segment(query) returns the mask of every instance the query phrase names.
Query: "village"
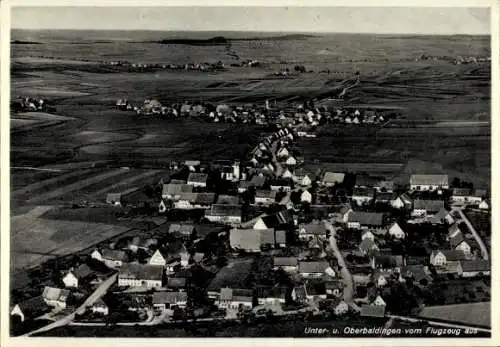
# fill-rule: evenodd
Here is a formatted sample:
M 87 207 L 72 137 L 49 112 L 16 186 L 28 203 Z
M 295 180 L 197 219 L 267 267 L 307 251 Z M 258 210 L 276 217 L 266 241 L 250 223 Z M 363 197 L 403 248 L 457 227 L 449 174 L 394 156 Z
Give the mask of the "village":
M 287 317 L 291 319 L 371 319 L 375 321 L 389 317 L 416 317 L 427 306 L 489 301 L 490 266 L 489 251 L 489 234 L 477 229 L 476 219 L 489 218 L 490 210 L 489 192 L 443 173 L 411 174 L 406 185 L 397 185 L 391 178 L 347 172 L 337 172 L 322 168 L 312 170 L 302 165 L 305 159 L 290 148 L 299 137 L 314 137 L 314 127 L 326 119 L 345 123 L 376 124 L 384 121 L 384 116 L 374 111 L 351 109 L 330 110 L 306 103 L 291 111 L 266 112 L 273 108 L 267 101 L 260 114 L 244 107 L 217 106 L 214 110 L 202 105 L 183 105 L 178 109 L 150 100 L 138 109 L 124 100 L 120 100 L 115 106 L 146 114 L 158 112 L 184 114 L 196 112 L 216 121 L 249 117 L 276 126 L 274 131 L 260 140 L 246 158 L 205 163 L 193 158 L 171 163 L 172 174 L 158 183 L 147 205 L 132 201 L 119 192 L 106 194 L 101 204 L 130 213 L 140 213 L 154 217 L 162 222 L 100 245 L 67 261 L 53 262 L 49 265 L 51 272 L 25 299 L 12 302 L 11 316 L 14 328 L 25 334 L 68 324 L 72 326 L 144 325 L 150 326 L 192 321 L 232 321 L 248 324 Z M 41 317 L 53 323 L 39 328 L 34 322 Z

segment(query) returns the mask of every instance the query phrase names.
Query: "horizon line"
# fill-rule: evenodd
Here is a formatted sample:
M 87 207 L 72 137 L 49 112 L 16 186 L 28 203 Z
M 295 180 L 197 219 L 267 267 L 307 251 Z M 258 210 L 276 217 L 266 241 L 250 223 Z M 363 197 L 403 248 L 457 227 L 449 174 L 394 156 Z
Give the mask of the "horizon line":
M 262 30 L 258 31 L 237 29 L 233 30 L 207 30 L 201 29 L 197 30 L 179 29 L 120 29 L 88 28 L 19 28 L 11 27 L 11 30 L 42 31 L 99 31 L 111 31 L 132 32 L 136 31 L 149 32 L 184 32 L 188 33 L 205 32 L 225 32 L 258 33 L 282 33 L 286 34 L 290 33 L 299 34 L 343 34 L 366 35 L 398 35 L 431 36 L 491 36 L 491 33 L 424 33 L 396 32 L 392 33 L 386 32 L 381 32 L 377 33 L 369 32 L 330 31 L 280 31 Z

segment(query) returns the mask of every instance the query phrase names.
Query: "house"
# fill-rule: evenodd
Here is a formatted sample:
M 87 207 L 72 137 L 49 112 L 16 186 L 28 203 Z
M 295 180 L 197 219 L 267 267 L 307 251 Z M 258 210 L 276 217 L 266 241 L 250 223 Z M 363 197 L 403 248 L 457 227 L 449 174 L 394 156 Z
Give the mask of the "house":
M 276 199 L 276 194 L 277 192 L 273 190 L 264 190 L 258 189 L 257 191 L 256 189 L 255 199 L 255 203 L 258 204 L 268 205 L 274 203 Z
M 374 283 L 375 283 L 376 287 L 380 288 L 386 286 L 389 282 L 389 280 L 392 275 L 392 274 L 387 272 L 381 271 L 377 271 L 373 274 L 372 279 Z
M 421 265 L 409 265 L 402 267 L 400 273 L 400 277 L 404 279 L 404 280 L 409 279 L 413 280 L 414 283 L 422 285 L 427 285 L 432 282 L 432 278 L 429 271 L 427 266 Z
M 357 205 L 362 205 L 368 203 L 370 203 L 374 198 L 375 194 L 373 189 L 372 188 L 360 187 L 354 187 L 351 199 L 357 203 Z
M 376 252 L 379 250 L 379 247 L 375 244 L 376 243 L 368 238 L 366 238 L 362 240 L 359 246 L 359 250 L 360 250 L 362 254 L 366 255 L 371 253 Z
M 332 305 L 334 308 L 333 313 L 338 316 L 341 315 L 345 314 L 348 312 L 349 308 L 347 304 L 344 300 L 338 299 L 333 299 Z
M 175 267 L 179 266 L 184 267 L 188 265 L 189 259 L 189 254 L 186 249 L 183 243 L 179 242 L 173 242 L 175 243 L 168 244 L 166 248 L 157 249 L 153 254 L 149 260 L 147 264 L 154 266 L 161 266 L 166 267 L 167 273 L 173 272 Z
M 445 266 L 449 262 L 467 260 L 466 254 L 461 250 L 434 250 L 431 254 L 430 259 L 430 263 L 435 266 Z
M 467 241 L 465 240 L 464 235 L 460 232 L 456 234 L 454 235 L 456 236 L 451 237 L 449 241 L 452 249 L 462 251 L 467 255 L 471 255 L 471 247 Z
M 364 240 L 364 239 L 368 239 L 372 241 L 376 240 L 375 239 L 375 237 L 373 233 L 369 230 L 363 230 L 361 235 L 361 239 Z
M 153 254 L 150 259 L 149 258 L 148 264 L 154 266 L 165 266 L 167 263 L 167 259 L 169 259 L 168 254 L 165 250 L 161 249 L 157 249 Z
M 388 231 L 389 235 L 390 235 L 395 238 L 400 239 L 406 238 L 405 237 L 406 235 L 402 229 L 397 222 L 394 222 L 391 226 Z
M 316 277 L 321 277 L 330 266 L 328 262 L 326 261 L 299 261 L 298 268 L 300 275 L 307 278 Z
M 413 204 L 412 200 L 407 194 L 403 194 L 394 198 L 390 201 L 390 205 L 394 208 L 399 209 L 411 209 L 411 208 Z
M 219 308 L 223 308 L 228 309 L 237 310 L 241 307 L 252 308 L 253 299 L 251 293 L 247 292 L 238 293 L 238 291 L 231 288 L 221 288 L 219 298 L 214 302 Z M 243 295 L 237 295 L 239 294 L 245 294 Z
M 102 262 L 109 268 L 115 269 L 120 267 L 123 263 L 128 261 L 128 256 L 126 252 L 122 250 L 115 250 L 107 249 L 99 250 L 95 249 L 91 254 L 91 258 L 95 259 Z
M 144 286 L 149 288 L 160 287 L 162 286 L 163 274 L 163 266 L 152 265 L 146 264 L 146 265 L 134 263 L 132 264 L 124 264 L 120 269 L 118 275 L 118 286 L 128 286 L 135 287 Z
M 283 147 L 279 149 L 276 154 L 278 158 L 286 158 L 290 156 L 290 154 L 286 147 Z
M 278 229 L 285 228 L 291 225 L 295 225 L 295 221 L 292 213 L 288 209 L 269 215 L 262 215 L 254 220 L 250 222 L 253 229 L 272 229 L 270 228 Z
M 153 293 L 152 302 L 154 309 L 164 310 L 168 308 L 178 307 L 182 308 L 186 307 L 187 303 L 188 297 L 186 292 L 168 291 L 162 291 Z
M 383 255 L 377 255 L 373 256 L 370 263 L 372 268 L 382 270 L 389 272 L 397 272 L 405 265 L 403 256 L 399 255 L 385 254 Z
M 319 280 L 307 280 L 305 284 L 306 294 L 307 299 L 310 301 L 317 301 L 321 299 L 326 299 L 327 297 L 325 284 L 321 279 Z
M 187 180 L 187 184 L 192 186 L 195 187 L 206 187 L 207 183 L 208 175 L 203 173 L 199 173 L 193 172 L 191 173 L 190 173 Z
M 324 223 L 322 222 L 310 222 L 312 223 L 304 224 L 299 226 L 299 238 L 303 240 L 308 240 L 311 238 L 317 237 L 324 240 L 327 238 L 327 230 Z
M 46 304 L 50 306 L 62 308 L 66 308 L 66 302 L 70 292 L 68 291 L 70 290 L 57 288 L 46 286 L 43 291 L 42 296 Z
M 293 177 L 293 173 L 288 169 L 285 169 L 282 173 L 281 177 L 283 178 L 287 178 L 288 179 Z
M 381 228 L 383 225 L 383 213 L 367 212 L 360 212 L 354 211 L 348 214 L 347 227 L 357 229 L 362 228 Z
M 228 224 L 237 224 L 241 223 L 242 219 L 242 207 L 243 206 L 239 205 L 214 204 L 213 204 L 210 209 L 205 212 L 205 216 L 209 221 L 214 222 Z
M 440 200 L 430 200 L 418 199 L 413 202 L 413 209 L 411 215 L 417 217 L 429 215 L 433 215 L 440 211 L 440 210 L 444 208 L 444 201 Z
M 36 296 L 29 299 L 16 304 L 10 312 L 11 316 L 18 316 L 22 322 L 29 320 L 34 319 L 43 315 L 51 311 L 52 309 L 45 301 L 42 296 Z
M 121 206 L 121 193 L 108 193 L 106 197 L 106 204 L 110 204 L 116 206 Z
M 290 156 L 286 159 L 285 164 L 289 166 L 293 166 L 297 165 L 297 160 L 292 156 Z
M 286 300 L 286 295 L 288 290 L 287 287 L 279 286 L 270 286 L 258 285 L 255 289 L 255 294 L 257 298 L 258 305 L 275 304 L 285 304 Z
M 371 302 L 372 305 L 379 306 L 386 306 L 386 302 L 384 301 L 380 295 L 377 295 L 375 299 Z
M 450 198 L 451 202 L 458 204 L 476 203 L 477 204 L 481 202 L 482 198 L 480 197 L 476 197 L 472 196 L 473 190 L 469 188 L 453 188 L 451 197 Z
M 489 209 L 489 205 L 486 200 L 483 200 L 478 206 L 478 208 L 483 210 L 487 210 Z
M 168 208 L 167 201 L 162 198 L 158 206 L 158 212 L 160 213 L 164 213 L 166 212 Z
M 292 190 L 293 183 L 291 179 L 292 178 L 282 178 L 280 179 L 276 179 L 270 180 L 270 189 L 274 191 L 283 191 L 288 192 Z
M 447 239 L 449 240 L 454 237 L 461 233 L 461 223 L 457 223 L 459 222 L 453 224 L 448 228 L 448 232 Z
M 490 276 L 491 266 L 488 261 L 480 259 L 475 260 L 465 260 L 459 261 L 458 274 L 462 277 L 474 277 L 479 275 L 483 275 Z
M 397 198 L 394 197 L 394 193 L 390 192 L 377 192 L 375 198 L 375 203 L 386 204 L 390 204 L 392 200 Z
M 172 290 L 178 290 L 182 291 L 186 289 L 187 283 L 187 278 L 185 277 L 168 277 L 166 287 Z
M 444 174 L 415 174 L 410 176 L 410 189 L 420 191 L 431 191 L 445 189 L 449 189 L 448 180 L 448 175 Z
M 192 237 L 194 235 L 195 231 L 195 226 L 191 224 L 181 224 L 173 223 L 175 224 L 171 224 L 168 230 L 168 234 L 176 236 L 181 238 L 188 239 Z
M 128 249 L 135 253 L 137 252 L 141 243 L 141 239 L 139 236 L 135 236 L 129 243 L 128 245 Z
M 430 222 L 433 224 L 442 224 L 444 223 L 451 224 L 454 222 L 454 218 L 449 211 L 448 211 L 444 208 L 442 208 L 434 215 L 430 218 Z
M 298 270 L 298 258 L 294 257 L 274 257 L 273 260 L 273 267 L 275 270 L 279 268 L 283 269 L 286 272 L 294 272 Z
M 305 190 L 301 193 L 300 199 L 302 203 L 309 203 L 309 205 L 312 201 L 312 195 L 309 191 Z
M 90 308 L 91 311 L 95 314 L 108 315 L 109 313 L 109 308 L 107 304 L 101 299 L 103 298 L 99 298 L 94 302 Z
M 64 276 L 62 280 L 66 287 L 72 287 L 76 288 L 83 283 L 88 282 L 93 277 L 95 277 L 95 273 L 84 263 L 76 268 L 72 269 Z
M 325 172 L 322 179 L 321 178 L 321 183 L 326 186 L 333 186 L 337 184 L 343 183 L 345 177 L 345 173 L 340 173 L 332 172 L 326 171 L 328 172 Z
M 366 304 L 361 306 L 361 316 L 364 317 L 368 317 L 383 318 L 385 315 L 385 306 L 373 305 L 368 305 Z
M 247 252 L 260 252 L 262 247 L 266 245 L 272 248 L 277 247 L 284 247 L 286 244 L 286 238 L 285 231 L 281 230 L 267 229 L 263 230 L 253 229 L 232 229 L 230 232 L 230 244 L 232 249 L 239 250 L 243 250 Z
M 390 180 L 381 180 L 376 183 L 373 186 L 377 192 L 381 192 L 392 193 L 394 190 L 394 181 Z
M 217 199 L 216 204 L 217 204 L 238 205 L 240 202 L 240 198 L 237 196 L 221 194 L 222 195 L 219 195 Z
M 325 281 L 325 286 L 326 294 L 338 297 L 340 297 L 343 295 L 343 291 L 345 286 L 345 283 L 341 280 L 331 280 L 326 282 Z
M 168 200 L 176 200 L 180 197 L 182 193 L 192 193 L 193 191 L 193 185 L 191 185 L 180 183 L 168 183 L 170 184 L 165 184 L 163 185 L 162 194 L 162 198 Z
M 373 190 L 375 185 L 377 185 L 380 181 L 380 179 L 367 174 L 357 174 L 355 177 L 355 187 L 364 188 L 370 188 Z
M 184 162 L 184 166 L 188 168 L 190 172 L 195 172 L 197 169 L 201 164 L 202 163 L 198 160 L 187 160 Z

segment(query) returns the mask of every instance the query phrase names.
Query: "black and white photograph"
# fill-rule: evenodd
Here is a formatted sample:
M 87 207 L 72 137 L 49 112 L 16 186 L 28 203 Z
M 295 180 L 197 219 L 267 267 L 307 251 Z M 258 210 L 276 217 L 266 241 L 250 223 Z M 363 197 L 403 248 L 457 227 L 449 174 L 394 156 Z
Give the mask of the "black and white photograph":
M 10 83 L 10 164 L 10 188 L 10 221 L 9 276 L 8 334 L 11 338 L 54 337 L 89 338 L 229 338 L 382 338 L 475 339 L 492 337 L 492 294 L 492 47 L 491 4 L 482 7 L 294 6 L 131 6 L 10 6 L 10 58 Z

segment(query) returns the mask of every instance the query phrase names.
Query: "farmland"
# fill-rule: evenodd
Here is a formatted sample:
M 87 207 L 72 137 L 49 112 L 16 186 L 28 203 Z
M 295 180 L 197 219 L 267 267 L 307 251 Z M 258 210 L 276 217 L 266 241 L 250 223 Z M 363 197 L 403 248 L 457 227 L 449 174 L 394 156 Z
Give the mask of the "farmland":
M 473 303 L 452 305 L 440 306 L 433 306 L 425 307 L 419 316 L 423 318 L 445 320 L 453 322 L 483 326 L 487 327 L 491 326 L 490 318 L 491 312 L 490 302 L 485 302 L 483 303 Z

